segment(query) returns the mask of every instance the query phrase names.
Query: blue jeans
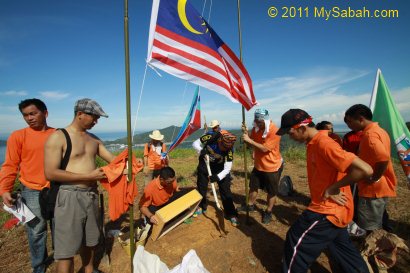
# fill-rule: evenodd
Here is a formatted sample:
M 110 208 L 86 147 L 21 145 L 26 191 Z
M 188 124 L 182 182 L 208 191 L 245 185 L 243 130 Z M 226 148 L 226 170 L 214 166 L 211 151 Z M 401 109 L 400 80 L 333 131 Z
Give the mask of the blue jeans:
M 40 191 L 30 189 L 22 185 L 22 197 L 24 202 L 27 206 L 33 213 L 36 217 L 25 225 L 28 238 L 29 247 L 31 256 L 31 264 L 33 269 L 33 273 L 44 273 L 46 269 L 45 263 L 44 263 L 47 257 L 47 246 L 46 248 L 47 240 L 47 222 L 41 215 L 41 211 L 39 201 L 39 197 Z

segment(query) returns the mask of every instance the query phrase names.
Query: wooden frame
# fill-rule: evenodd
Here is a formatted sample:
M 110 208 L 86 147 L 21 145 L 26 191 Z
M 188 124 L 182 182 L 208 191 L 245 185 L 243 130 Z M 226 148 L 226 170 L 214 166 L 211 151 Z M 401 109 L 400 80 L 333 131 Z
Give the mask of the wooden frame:
M 158 220 L 158 224 L 154 225 L 152 230 L 151 239 L 155 241 L 163 236 L 192 215 L 196 210 L 202 198 L 198 191 L 194 189 L 188 193 L 182 196 L 164 207 L 157 211 L 155 215 Z

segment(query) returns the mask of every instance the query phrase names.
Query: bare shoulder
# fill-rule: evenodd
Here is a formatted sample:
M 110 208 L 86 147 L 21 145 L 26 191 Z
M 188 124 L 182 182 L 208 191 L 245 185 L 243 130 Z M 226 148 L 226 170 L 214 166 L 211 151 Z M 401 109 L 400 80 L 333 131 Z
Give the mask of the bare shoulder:
M 65 143 L 65 137 L 62 131 L 61 130 L 57 130 L 49 136 L 47 140 L 47 144 L 50 145 L 57 145 Z
M 99 143 L 100 144 L 104 143 L 103 142 L 99 137 L 94 134 L 87 132 L 88 136 L 93 140 Z

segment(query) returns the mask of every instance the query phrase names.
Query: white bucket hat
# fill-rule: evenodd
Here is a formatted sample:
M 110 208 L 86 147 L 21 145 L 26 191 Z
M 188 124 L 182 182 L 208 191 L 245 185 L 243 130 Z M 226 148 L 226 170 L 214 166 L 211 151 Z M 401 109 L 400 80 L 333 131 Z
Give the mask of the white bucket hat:
M 221 124 L 219 122 L 218 120 L 212 120 L 209 126 L 211 128 L 213 128 Z
M 163 140 L 164 136 L 164 135 L 161 134 L 159 130 L 154 130 L 149 136 L 151 139 L 160 141 Z

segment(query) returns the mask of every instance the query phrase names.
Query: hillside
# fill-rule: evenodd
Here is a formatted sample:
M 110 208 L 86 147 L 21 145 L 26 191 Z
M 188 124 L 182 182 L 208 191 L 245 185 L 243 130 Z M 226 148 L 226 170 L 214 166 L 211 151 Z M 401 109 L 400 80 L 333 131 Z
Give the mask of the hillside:
M 6 146 L 7 141 L 3 140 L 0 140 L 0 147 L 5 146 Z
M 176 137 L 178 134 L 181 127 L 174 126 L 170 126 L 165 128 L 159 129 L 162 135 L 163 133 L 164 137 L 164 138 L 163 142 L 168 143 L 172 142 Z M 153 131 L 149 131 L 147 132 L 142 133 L 138 134 L 135 134 L 133 140 L 134 140 L 134 144 L 143 144 L 149 141 L 150 140 L 149 136 L 152 132 Z M 199 129 L 185 140 L 187 142 L 191 142 L 197 139 L 204 133 L 203 129 Z M 125 137 L 111 141 L 106 141 L 103 143 L 108 144 L 127 144 L 127 138 L 125 135 Z M 241 135 L 241 131 L 238 129 L 234 129 L 236 130 L 228 130 L 232 133 L 239 137 Z

